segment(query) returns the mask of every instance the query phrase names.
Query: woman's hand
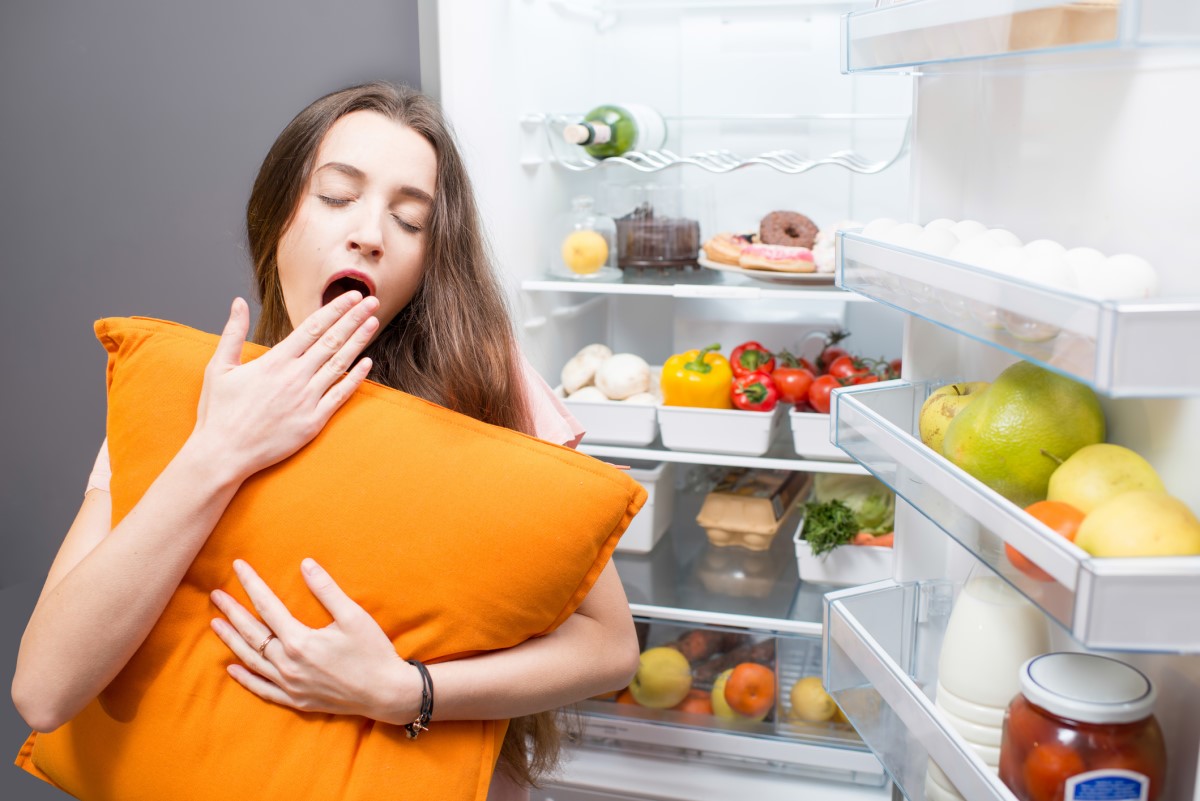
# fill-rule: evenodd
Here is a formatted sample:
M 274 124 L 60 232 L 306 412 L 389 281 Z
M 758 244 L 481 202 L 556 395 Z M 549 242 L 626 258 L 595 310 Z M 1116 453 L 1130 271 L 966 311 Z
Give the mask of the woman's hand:
M 335 620 L 323 629 L 311 629 L 296 620 L 264 581 L 244 561 L 234 561 L 236 575 L 262 618 L 261 622 L 231 596 L 217 589 L 210 596 L 227 619 L 215 618 L 211 627 L 243 664 L 230 665 L 227 672 L 245 688 L 266 700 L 307 712 L 360 715 L 390 723 L 407 724 L 416 718 L 420 705 L 420 679 L 416 668 L 403 661 L 378 623 L 340 589 L 329 574 L 311 559 L 304 559 L 301 572 L 310 590 Z
M 229 319 L 206 370 L 192 438 L 221 453 L 240 480 L 290 456 L 314 438 L 363 381 L 371 368 L 370 359 L 354 360 L 368 344 L 379 323 L 372 314 L 378 307 L 378 299 L 354 291 L 345 293 L 309 316 L 295 331 L 262 356 L 244 365 L 241 360 L 242 347 L 249 328 L 249 309 L 240 297 L 234 300 Z

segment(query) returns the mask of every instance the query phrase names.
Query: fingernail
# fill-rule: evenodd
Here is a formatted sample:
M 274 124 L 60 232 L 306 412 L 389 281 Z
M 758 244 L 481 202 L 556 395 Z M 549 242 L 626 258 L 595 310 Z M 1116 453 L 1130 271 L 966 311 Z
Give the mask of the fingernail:
M 214 590 L 210 592 L 210 598 L 214 603 L 219 604 L 221 600 L 221 590 Z
M 302 568 L 308 575 L 316 575 L 320 569 L 316 562 L 310 558 L 305 558 L 302 562 Z
M 234 570 L 239 573 L 245 570 L 247 566 L 246 563 L 239 559 L 235 559 L 233 563 Z

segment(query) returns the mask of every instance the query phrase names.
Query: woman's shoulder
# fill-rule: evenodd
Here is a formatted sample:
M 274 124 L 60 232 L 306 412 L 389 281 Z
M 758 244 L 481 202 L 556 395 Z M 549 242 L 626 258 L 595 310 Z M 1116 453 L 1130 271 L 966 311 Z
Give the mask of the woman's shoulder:
M 585 431 L 580 423 L 571 413 L 540 374 L 535 370 L 522 353 L 518 352 L 518 363 L 524 386 L 524 390 L 536 436 L 541 439 L 574 448 L 578 445 Z

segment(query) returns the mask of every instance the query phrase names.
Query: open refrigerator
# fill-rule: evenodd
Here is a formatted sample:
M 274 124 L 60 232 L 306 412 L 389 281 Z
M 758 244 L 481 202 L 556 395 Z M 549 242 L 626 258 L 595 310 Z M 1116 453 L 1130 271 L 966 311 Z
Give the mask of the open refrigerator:
M 761 456 L 665 447 L 662 441 L 580 445 L 606 462 L 670 465 L 671 527 L 650 553 L 615 555 L 645 648 L 700 630 L 771 648 L 781 696 L 775 712 L 760 724 L 592 700 L 580 705 L 585 731 L 561 777 L 534 797 L 547 799 L 924 798 L 927 764 L 933 759 L 967 799 L 1015 798 L 947 722 L 933 703 L 938 651 L 954 599 L 969 571 L 985 564 L 1051 619 L 1055 649 L 1112 654 L 1146 672 L 1159 691 L 1156 713 L 1168 741 L 1168 799 L 1200 799 L 1200 557 L 1098 560 L 1069 544 L 1049 541 L 1016 507 L 921 445 L 915 433 L 920 404 L 942 382 L 989 379 L 1022 358 L 1082 380 L 1101 394 L 1111 441 L 1134 448 L 1156 466 L 1171 493 L 1200 510 L 1196 447 L 1200 440 L 1200 231 L 1193 219 L 1200 199 L 1200 8 L 1180 0 L 914 0 L 855 3 L 820 0 L 513 0 L 495 3 L 442 0 L 422 5 L 422 54 L 438 66 L 426 88 L 439 95 L 463 145 L 496 258 L 508 279 L 526 354 L 553 387 L 563 365 L 579 348 L 597 341 L 660 365 L 671 355 L 712 342 L 758 341 L 803 352 L 824 330 L 849 329 L 854 352 L 903 359 L 903 379 L 835 391 L 828 424 L 806 448 L 782 424 Z M 614 201 L 649 186 L 679 201 L 706 238 L 719 231 L 751 231 L 770 210 L 795 210 L 839 232 L 834 284 L 770 281 L 710 270 L 634 271 L 608 282 L 570 281 L 549 274 L 561 240 L 554 227 L 577 195 L 592 196 L 605 213 L 621 214 Z M 726 466 L 875 475 L 897 492 L 895 561 L 890 580 L 849 589 L 801 581 L 787 535 L 760 553 L 712 546 L 695 520 L 707 479 Z M 938 218 L 979 220 L 1020 236 L 1143 256 L 1159 270 L 1160 296 L 1146 301 L 1092 301 L 861 235 L 861 223 L 884 216 L 921 223 Z M 561 128 L 595 105 L 631 101 L 655 107 L 667 121 L 667 142 L 658 152 L 596 162 L 562 141 Z M 854 725 L 796 725 L 784 715 L 789 682 L 817 674 Z M 1023 339 L 962 311 L 976 303 L 1007 311 L 1041 332 Z M 1005 561 L 1006 542 L 1035 558 L 1054 580 L 1034 583 Z

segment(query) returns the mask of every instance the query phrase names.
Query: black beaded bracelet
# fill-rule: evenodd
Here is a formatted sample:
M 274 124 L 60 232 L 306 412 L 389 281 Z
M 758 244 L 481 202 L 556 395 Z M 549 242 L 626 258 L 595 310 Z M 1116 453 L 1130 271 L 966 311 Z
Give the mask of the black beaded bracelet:
M 421 731 L 428 731 L 428 723 L 432 720 L 434 700 L 432 679 L 425 665 L 417 660 L 406 660 L 418 669 L 422 680 L 422 694 L 420 710 L 416 719 L 411 723 L 404 726 L 409 739 L 415 739 Z

